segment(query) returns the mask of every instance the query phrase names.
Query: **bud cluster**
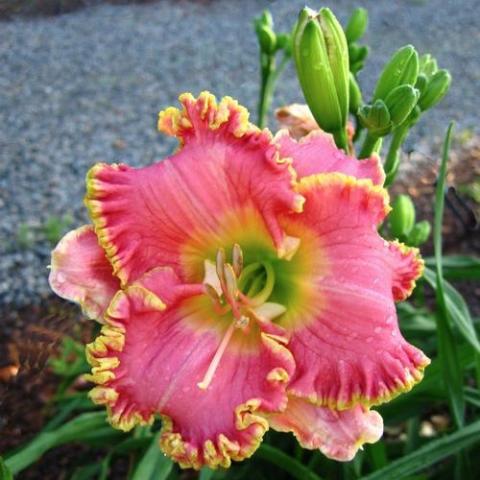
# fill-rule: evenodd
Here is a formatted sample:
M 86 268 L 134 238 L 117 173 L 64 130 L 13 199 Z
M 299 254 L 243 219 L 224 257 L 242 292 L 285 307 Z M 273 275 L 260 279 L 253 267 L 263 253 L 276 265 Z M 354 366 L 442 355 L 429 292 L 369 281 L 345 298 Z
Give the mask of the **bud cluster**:
M 392 205 L 392 210 L 389 215 L 389 226 L 391 235 L 410 246 L 419 246 L 427 241 L 431 231 L 431 227 L 429 222 L 425 220 L 415 223 L 416 214 L 414 205 L 411 199 L 408 195 L 400 194 L 395 200 Z

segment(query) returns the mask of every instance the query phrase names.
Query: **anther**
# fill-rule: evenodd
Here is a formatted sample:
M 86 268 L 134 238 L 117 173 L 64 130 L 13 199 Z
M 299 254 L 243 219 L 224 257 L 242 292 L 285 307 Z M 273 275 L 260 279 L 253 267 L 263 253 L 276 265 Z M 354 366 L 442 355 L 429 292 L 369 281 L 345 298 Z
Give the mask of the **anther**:
M 239 277 L 242 271 L 243 267 L 243 253 L 239 245 L 238 244 L 234 244 L 232 251 L 232 265 L 236 276 Z

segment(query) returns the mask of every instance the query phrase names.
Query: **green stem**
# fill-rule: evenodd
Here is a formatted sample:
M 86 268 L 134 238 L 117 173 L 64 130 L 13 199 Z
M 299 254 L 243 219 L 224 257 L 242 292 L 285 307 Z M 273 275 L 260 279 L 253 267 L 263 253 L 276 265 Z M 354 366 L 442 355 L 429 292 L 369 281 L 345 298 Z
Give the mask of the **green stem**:
M 397 174 L 400 162 L 400 151 L 401 147 L 405 140 L 409 132 L 410 125 L 404 123 L 397 128 L 394 132 L 389 148 L 384 166 L 386 177 L 385 186 L 391 185 L 395 179 Z
M 378 137 L 374 136 L 367 132 L 365 139 L 360 152 L 359 157 L 361 159 L 365 158 L 369 158 L 376 149 L 377 148 L 377 144 L 380 139 Z
M 300 480 L 321 480 L 321 478 L 297 460 L 274 447 L 264 443 L 260 447 L 257 451 L 257 456 L 270 462 L 289 473 L 291 477 Z
M 266 57 L 262 57 L 266 53 L 261 53 L 261 62 L 262 66 L 260 94 L 258 108 L 258 124 L 259 128 L 264 128 L 267 124 L 269 110 L 272 102 L 273 96 L 278 79 L 288 63 L 290 56 L 284 55 L 281 62 L 277 68 L 275 66 L 275 59 L 273 54 Z
M 347 138 L 346 131 L 345 127 L 340 130 L 333 132 L 332 133 L 333 136 L 337 147 L 343 149 L 346 153 L 350 153 L 348 150 L 348 143 Z

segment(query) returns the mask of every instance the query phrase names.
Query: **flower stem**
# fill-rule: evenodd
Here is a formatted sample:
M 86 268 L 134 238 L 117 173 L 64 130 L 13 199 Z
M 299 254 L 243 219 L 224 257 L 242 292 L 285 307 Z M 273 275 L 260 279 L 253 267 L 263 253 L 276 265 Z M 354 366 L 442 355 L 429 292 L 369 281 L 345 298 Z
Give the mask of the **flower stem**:
M 384 166 L 385 174 L 386 174 L 385 187 L 391 185 L 395 179 L 398 172 L 400 161 L 400 149 L 406 138 L 408 134 L 409 130 L 409 124 L 402 124 L 394 131 L 392 139 L 389 148 Z
M 273 96 L 278 79 L 288 63 L 290 59 L 290 55 L 284 55 L 281 62 L 278 67 L 275 67 L 275 61 L 274 54 L 270 55 L 261 52 L 261 84 L 258 108 L 258 119 L 257 123 L 260 128 L 264 128 L 267 124 L 268 114 L 272 102 Z
M 379 143 L 382 140 L 378 137 L 374 136 L 367 132 L 366 136 L 359 155 L 359 159 L 368 158 L 371 156 L 373 152 L 378 151 L 379 147 Z

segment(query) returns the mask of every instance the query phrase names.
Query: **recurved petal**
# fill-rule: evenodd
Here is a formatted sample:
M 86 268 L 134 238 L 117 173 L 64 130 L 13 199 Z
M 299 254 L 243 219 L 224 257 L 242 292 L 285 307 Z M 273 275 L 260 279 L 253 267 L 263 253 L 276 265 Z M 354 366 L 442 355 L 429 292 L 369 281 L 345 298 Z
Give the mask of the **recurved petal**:
M 340 461 L 349 461 L 353 459 L 359 449 L 366 443 L 374 443 L 381 438 L 383 431 L 383 421 L 381 416 L 376 412 L 360 406 L 356 406 L 350 409 L 339 411 L 324 407 L 319 407 L 299 398 L 289 397 L 287 409 L 283 412 L 269 416 L 269 421 L 272 428 L 284 432 L 292 432 L 303 447 L 309 449 L 318 449 L 329 458 Z
M 282 325 L 291 332 L 289 347 L 294 356 L 297 367 L 289 387 L 289 392 L 319 405 L 341 410 L 360 403 L 365 406 L 380 404 L 409 389 L 422 378 L 424 368 L 429 362 L 428 358 L 419 350 L 405 341 L 399 329 L 394 302 L 398 292 L 399 278 L 413 281 L 420 273 L 416 263 L 408 257 L 395 258 L 398 248 L 382 239 L 376 229 L 388 211 L 388 197 L 384 189 L 373 185 L 370 180 L 360 180 L 340 174 L 323 174 L 302 179 L 298 191 L 307 198 L 303 214 L 286 218 L 283 226 L 288 233 L 303 239 L 297 255 L 308 255 L 303 250 L 308 243 L 305 238 L 315 238 L 309 278 L 304 280 L 305 288 L 312 286 L 303 306 L 281 318 Z M 403 286 L 401 292 L 408 292 Z
M 127 430 L 136 424 L 150 422 L 155 414 L 162 415 L 163 425 L 160 444 L 163 450 L 183 467 L 201 468 L 204 464 L 212 468 L 229 466 L 231 461 L 244 459 L 254 452 L 268 427 L 263 415 L 286 408 L 285 388 L 294 367 L 292 356 L 282 344 L 281 328 L 272 326 L 265 330 L 262 325 L 252 326 L 248 335 L 238 328 L 234 333 L 207 388 L 199 388 L 229 325 L 224 317 L 215 318 L 212 313 L 211 300 L 203 294 L 204 285 L 183 285 L 170 267 L 152 271 L 136 283 L 117 294 L 108 310 L 107 323 L 100 336 L 88 349 L 88 358 L 92 366 L 92 380 L 99 385 L 90 393 L 95 402 L 107 405 L 111 422 L 116 427 Z
M 424 267 L 424 263 L 420 256 L 419 248 L 409 247 L 397 241 L 389 242 L 389 246 L 391 261 L 391 267 L 393 272 L 392 287 L 393 296 L 396 301 L 402 301 L 409 297 L 416 285 L 416 280 L 423 275 Z
M 119 281 L 113 274 L 112 267 L 99 243 L 91 225 L 85 225 L 66 234 L 60 241 L 52 253 L 49 280 L 52 290 L 63 298 L 80 304 L 84 312 L 88 317 L 101 321 L 104 313 L 116 291 L 120 288 Z
M 347 155 L 335 145 L 333 138 L 330 134 L 320 130 L 313 131 L 309 134 L 298 141 L 292 138 L 286 130 L 281 130 L 275 137 L 276 142 L 280 145 L 280 151 L 282 156 L 291 158 L 295 169 L 299 177 L 303 177 L 315 174 L 323 173 L 336 172 L 352 176 L 361 179 L 369 179 L 375 184 L 380 185 L 384 183 L 385 175 L 378 155 L 374 154 L 369 159 L 358 160 L 354 157 Z
M 218 104 L 212 94 L 203 93 L 196 99 L 187 93 L 180 98 L 184 110 L 170 108 L 160 114 L 159 129 L 178 137 L 183 145 L 180 151 L 163 161 L 137 170 L 123 165 L 97 165 L 88 173 L 86 203 L 102 245 L 105 249 L 116 273 L 124 285 L 134 281 L 147 271 L 160 265 L 172 266 L 183 279 L 200 282 L 207 250 L 222 247 L 222 237 L 233 237 L 230 231 L 240 225 L 245 229 L 245 216 L 256 217 L 261 228 L 268 232 L 270 245 L 275 246 L 280 255 L 285 255 L 289 240 L 279 226 L 276 215 L 280 212 L 301 210 L 303 198 L 292 190 L 293 172 L 289 162 L 281 158 L 269 132 L 259 130 L 247 122 L 248 112 L 228 96 Z

